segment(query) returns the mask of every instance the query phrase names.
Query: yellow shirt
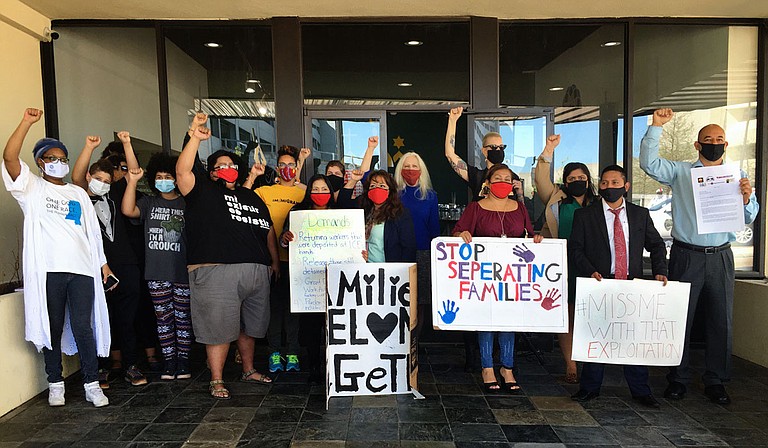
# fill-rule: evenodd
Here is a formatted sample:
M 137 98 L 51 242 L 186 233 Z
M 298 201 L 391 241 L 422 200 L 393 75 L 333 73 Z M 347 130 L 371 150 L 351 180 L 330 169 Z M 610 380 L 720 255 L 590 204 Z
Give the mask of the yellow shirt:
M 289 212 L 294 205 L 302 201 L 305 194 L 305 189 L 298 186 L 283 186 L 279 184 L 257 188 L 255 191 L 268 207 L 276 235 L 278 240 L 283 229 L 284 224 Z M 279 255 L 280 261 L 288 261 L 288 251 L 278 244 Z

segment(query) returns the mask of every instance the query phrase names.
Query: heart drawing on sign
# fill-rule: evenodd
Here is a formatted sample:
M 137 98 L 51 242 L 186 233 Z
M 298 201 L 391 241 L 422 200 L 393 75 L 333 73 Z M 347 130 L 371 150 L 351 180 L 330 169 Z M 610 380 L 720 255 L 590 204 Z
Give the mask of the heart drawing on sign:
M 371 284 L 375 279 L 375 275 L 365 275 L 364 273 L 363 278 L 364 280 L 367 284 Z
M 387 339 L 398 324 L 398 316 L 394 313 L 389 313 L 383 318 L 373 312 L 367 316 L 367 324 L 370 331 L 374 338 L 380 343 Z

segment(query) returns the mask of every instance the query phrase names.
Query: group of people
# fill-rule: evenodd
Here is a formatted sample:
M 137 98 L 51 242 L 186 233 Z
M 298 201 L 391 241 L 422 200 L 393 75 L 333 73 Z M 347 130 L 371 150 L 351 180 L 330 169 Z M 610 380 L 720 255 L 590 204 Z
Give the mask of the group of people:
M 296 238 L 288 217 L 293 210 L 364 209 L 366 248 L 361 255 L 369 262 L 416 262 L 418 275 L 418 337 L 431 305 L 430 242 L 440 234 L 438 202 L 425 162 L 415 151 L 401 156 L 393 172 L 370 169 L 378 138 L 371 136 L 361 167 L 349 171 L 341 161 L 327 162 L 324 174 L 315 174 L 303 185 L 298 178 L 310 149 L 282 146 L 272 169 L 259 156 L 251 167 L 235 153 L 222 149 L 212 153 L 204 166 L 197 155 L 201 142 L 211 138 L 203 112 L 194 117 L 179 158 L 155 153 L 143 171 L 133 150 L 129 133 L 123 131 L 94 164 L 90 160 L 101 139 L 90 135 L 72 170 L 72 185 L 63 180 L 69 173 L 68 149 L 58 140 L 46 138 L 34 144 L 33 155 L 41 176 L 35 176 L 19 156 L 27 132 L 42 116 L 42 111 L 29 108 L 3 151 L 3 181 L 24 212 L 24 253 L 26 338 L 44 352 L 51 407 L 65 404 L 61 354 L 79 353 L 87 400 L 100 407 L 109 403 L 102 390 L 109 387 L 109 373 L 119 369 L 133 386 L 148 382 L 136 363 L 138 345 L 145 346 L 151 366 L 161 370 L 161 380 L 190 379 L 189 353 L 193 340 L 205 346 L 212 397 L 227 399 L 230 395 L 222 376 L 231 343 L 236 342 L 236 361 L 242 364 L 241 381 L 269 384 L 272 377 L 254 368 L 255 339 L 267 337 L 269 372 L 309 370 L 312 380 L 322 379 L 325 318 L 320 314 L 295 314 L 290 311 L 287 246 Z M 562 184 L 554 185 L 549 173 L 559 135 L 550 136 L 536 166 L 535 185 L 546 206 L 544 228 L 537 234 L 523 202 L 521 178 L 503 163 L 505 146 L 499 133 L 487 133 L 482 140 L 483 169 L 469 166 L 455 152 L 455 132 L 463 108 L 450 110 L 444 152 L 455 172 L 469 185 L 473 198 L 451 233 L 469 243 L 473 237 L 532 238 L 535 244 L 548 237 L 569 240 L 569 298 L 575 297 L 575 277 L 630 279 L 642 276 L 642 248 L 650 251 L 654 278 L 665 283 L 668 279 L 692 282 L 689 322 L 699 301 L 708 311 L 706 393 L 716 402 L 730 401 L 721 382 L 728 380 L 734 269 L 730 233 L 698 235 L 690 183 L 690 166 L 721 164 L 727 144 L 722 128 L 713 124 L 702 129 L 695 144 L 700 159 L 692 165 L 658 158 L 660 127 L 672 117 L 672 110 L 657 110 L 641 145 L 641 167 L 656 180 L 673 187 L 674 241 L 668 271 L 665 246 L 646 209 L 624 200 L 630 186 L 625 169 L 615 164 L 602 169 L 598 190 L 585 163 L 571 162 L 564 167 Z M 468 365 L 477 356 L 487 392 L 519 390 L 514 374 L 514 332 L 466 332 L 465 345 Z M 658 406 L 647 384 L 648 369 L 629 365 L 624 370 L 633 397 L 647 406 Z M 688 324 L 683 364 L 670 372 L 666 398 L 682 398 L 692 375 L 688 367 L 690 328 Z M 584 402 L 599 396 L 602 365 L 584 364 L 580 390 L 572 399 Z M 571 306 L 569 332 L 558 336 L 566 367 L 566 382 L 578 383 L 577 365 L 571 358 L 573 311 Z M 741 179 L 746 222 L 754 221 L 758 208 L 748 178 Z M 150 297 L 154 312 L 151 339 L 142 324 L 142 297 Z M 494 372 L 494 336 L 499 340 L 500 383 Z M 136 191 L 143 177 L 154 194 Z M 153 351 L 157 342 L 161 349 L 162 362 Z

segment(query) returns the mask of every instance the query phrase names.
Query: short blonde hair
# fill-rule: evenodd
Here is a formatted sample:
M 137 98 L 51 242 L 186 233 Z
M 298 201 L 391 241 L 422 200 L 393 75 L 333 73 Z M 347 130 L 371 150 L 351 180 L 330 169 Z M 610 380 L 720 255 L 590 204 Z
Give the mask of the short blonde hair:
M 485 147 L 488 139 L 494 137 L 502 138 L 501 134 L 500 134 L 497 132 L 489 132 L 485 134 L 482 139 L 482 143 L 483 147 Z
M 404 190 L 407 185 L 402 175 L 402 171 L 405 159 L 409 157 L 414 157 L 416 160 L 420 170 L 419 186 L 420 196 L 417 198 L 422 200 L 426 199 L 430 190 L 432 190 L 431 179 L 426 166 L 422 158 L 416 152 L 408 152 L 400 157 L 396 166 L 394 176 L 399 191 Z

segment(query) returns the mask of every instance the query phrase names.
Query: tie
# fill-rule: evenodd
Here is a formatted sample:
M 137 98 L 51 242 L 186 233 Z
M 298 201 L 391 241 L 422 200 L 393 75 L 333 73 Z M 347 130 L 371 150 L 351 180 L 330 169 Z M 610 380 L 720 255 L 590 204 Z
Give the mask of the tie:
M 614 224 L 614 241 L 615 263 L 614 279 L 627 280 L 627 251 L 622 223 L 621 223 L 619 215 L 623 207 L 616 209 L 608 209 L 615 215 Z

